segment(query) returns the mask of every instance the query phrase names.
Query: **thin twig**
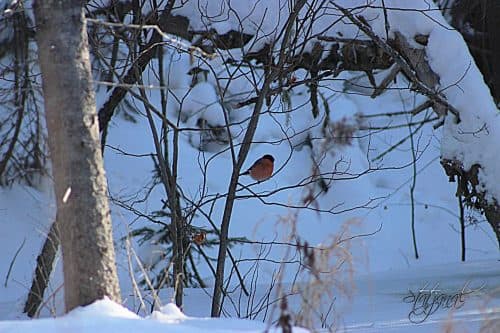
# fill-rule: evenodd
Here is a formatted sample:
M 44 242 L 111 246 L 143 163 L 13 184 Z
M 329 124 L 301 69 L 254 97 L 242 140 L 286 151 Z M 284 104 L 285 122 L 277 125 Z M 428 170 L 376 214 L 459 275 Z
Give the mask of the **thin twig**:
M 26 238 L 24 238 L 22 243 L 17 250 L 12 259 L 10 263 L 9 268 L 6 275 L 4 286 L 7 287 L 10 274 L 16 259 L 21 250 L 25 244 L 26 240 Z
M 146 30 L 154 30 L 161 36 L 171 45 L 175 47 L 180 50 L 182 50 L 191 54 L 196 54 L 204 58 L 213 59 L 217 57 L 217 53 L 208 53 L 198 47 L 182 42 L 179 38 L 175 38 L 166 33 L 162 31 L 158 25 L 148 25 L 130 24 L 110 22 L 97 19 L 87 18 L 86 17 L 86 21 L 105 26 L 112 27 L 129 28 L 133 29 Z
M 411 126 L 408 127 L 410 134 L 410 140 L 412 159 L 412 183 L 410 187 L 411 212 L 411 222 L 412 238 L 415 256 L 417 260 L 419 257 L 417 246 L 415 227 L 415 198 L 414 193 L 416 185 L 417 174 L 417 170 L 416 165 L 417 161 L 413 135 Z
M 459 191 L 458 199 L 460 216 L 459 217 L 460 224 L 461 244 L 461 260 L 465 262 L 466 254 L 465 233 L 465 228 L 464 209 L 463 198 L 460 192 Z M 460 187 L 461 182 L 459 178 L 456 186 Z

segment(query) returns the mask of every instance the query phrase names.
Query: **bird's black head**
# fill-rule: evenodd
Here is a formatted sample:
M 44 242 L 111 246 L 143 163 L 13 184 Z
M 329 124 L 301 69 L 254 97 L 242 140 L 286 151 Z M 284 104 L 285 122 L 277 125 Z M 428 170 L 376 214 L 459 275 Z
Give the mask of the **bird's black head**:
M 267 154 L 263 156 L 263 159 L 266 159 L 272 161 L 270 162 L 274 162 L 274 157 L 271 155 Z

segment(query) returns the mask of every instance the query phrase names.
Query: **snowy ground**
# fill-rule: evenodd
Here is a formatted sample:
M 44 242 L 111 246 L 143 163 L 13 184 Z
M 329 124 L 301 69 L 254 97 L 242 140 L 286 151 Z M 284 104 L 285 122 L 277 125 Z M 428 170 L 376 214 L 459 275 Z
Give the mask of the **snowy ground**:
M 146 318 L 142 318 L 117 304 L 107 300 L 103 300 L 84 308 L 76 309 L 63 317 L 55 319 L 42 319 L 35 321 L 8 321 L 0 322 L 0 332 L 4 333 L 11 332 L 35 332 L 39 333 L 60 332 L 119 332 L 123 333 L 132 332 L 198 333 L 209 332 L 219 333 L 234 332 L 258 333 L 266 329 L 266 324 L 249 321 L 226 319 L 216 319 L 208 318 L 204 319 L 190 318 L 181 313 L 174 304 L 169 304 L 163 307 L 160 311 L 156 311 Z M 306 332 L 305 330 L 297 328 L 294 332 Z M 268 332 L 275 332 L 278 330 L 272 329 Z
M 499 274 L 498 263 L 490 261 L 415 269 L 381 273 L 356 278 L 357 289 L 352 296 L 352 301 L 344 301 L 336 302 L 335 311 L 340 311 L 339 322 L 335 323 L 336 329 L 342 332 L 479 332 L 498 332 L 500 320 L 500 303 L 498 279 Z M 67 331 L 90 332 L 200 332 L 261 332 L 270 327 L 273 333 L 276 327 L 268 322 L 232 319 L 228 318 L 216 319 L 207 318 L 209 299 L 200 289 L 187 289 L 185 306 L 187 315 L 181 313 L 175 305 L 169 304 L 145 317 L 141 317 L 121 306 L 108 300 L 98 302 L 88 307 L 77 309 L 68 314 L 58 318 L 33 321 L 0 321 L 0 332 L 63 332 Z M 428 290 L 433 290 L 426 309 L 418 295 L 428 295 Z M 328 332 L 327 328 L 318 328 L 319 332 Z M 295 327 L 293 332 L 307 331 Z M 291 301 L 292 307 L 296 305 L 292 296 Z M 443 300 L 443 295 L 449 297 Z
M 366 181 L 360 190 L 378 192 L 382 188 L 393 194 L 376 208 L 360 214 L 361 224 L 354 233 L 381 230 L 372 236 L 362 238 L 350 246 L 354 260 L 354 279 L 345 283 L 351 288 L 351 298 L 335 295 L 334 310 L 329 322 L 348 331 L 373 332 L 387 331 L 402 332 L 439 332 L 449 325 L 474 333 L 480 326 L 500 317 L 499 289 L 500 263 L 493 236 L 487 225 L 481 223 L 467 228 L 467 263 L 460 263 L 458 226 L 453 186 L 449 186 L 439 165 L 435 163 L 424 170 L 418 184 L 417 236 L 421 257 L 418 261 L 413 258 L 410 232 L 407 187 L 397 192 L 406 176 L 402 175 L 398 184 L 393 175 L 383 176 L 377 175 L 373 181 Z M 48 184 L 41 184 L 39 189 L 18 186 L 0 190 L 2 232 L 0 243 L 4 248 L 0 270 L 2 281 L 0 288 L 0 316 L 4 319 L 22 319 L 21 311 L 34 267 L 35 259 L 54 213 Z M 215 321 L 205 326 L 206 320 L 191 320 L 187 323 L 180 319 L 174 328 L 154 316 L 147 320 L 128 319 L 125 325 L 112 312 L 127 313 L 122 309 L 109 311 L 109 317 L 96 319 L 90 309 L 87 315 L 71 315 L 55 320 L 49 319 L 35 323 L 21 322 L 1 322 L 0 332 L 15 332 L 21 323 L 24 331 L 54 330 L 69 325 L 76 330 L 96 332 L 97 327 L 107 327 L 106 332 L 151 327 L 164 330 L 195 332 L 194 327 L 201 331 L 215 327 L 229 331 L 260 330 L 263 326 L 257 322 L 242 324 L 234 322 Z M 277 227 L 276 222 L 280 210 L 262 212 L 268 219 L 256 218 L 247 212 L 260 211 L 260 202 L 244 202 L 235 206 L 237 219 L 230 229 L 233 235 L 248 235 L 253 239 L 265 240 L 266 233 L 280 238 L 288 233 L 287 227 Z M 412 323 L 408 317 L 414 306 L 406 297 L 423 289 L 432 288 L 436 288 L 452 296 L 463 290 L 481 290 L 466 296 L 463 307 L 450 309 L 441 307 L 421 324 Z M 111 193 L 127 191 L 127 184 L 140 185 L 150 177 L 150 160 L 133 159 L 109 152 L 106 160 Z M 116 141 L 122 149 L 136 153 L 151 152 L 150 143 L 132 139 L 148 129 L 143 123 L 135 124 L 117 119 L 110 135 L 110 144 Z M 307 214 L 298 221 L 299 233 L 314 244 L 324 241 L 327 232 L 333 234 L 339 229 L 334 221 Z M 208 317 L 211 291 L 187 289 L 184 310 L 188 316 Z M 132 299 L 127 257 L 123 244 L 117 243 L 118 260 L 121 283 L 126 306 L 137 311 L 137 300 Z M 43 315 L 50 316 L 50 309 L 62 314 L 61 267 L 59 263 L 51 285 L 47 304 Z M 130 212 L 112 206 L 116 240 L 125 235 L 135 221 Z M 244 246 L 235 251 L 239 257 L 252 256 L 256 250 L 251 246 Z M 267 281 L 275 266 L 263 267 L 261 283 Z M 287 178 L 279 174 L 269 183 L 261 186 L 273 186 Z M 169 303 L 172 290 L 166 290 L 162 297 L 163 304 Z M 300 299 L 290 300 L 292 308 L 300 307 Z M 146 203 L 154 207 L 161 193 Z M 274 254 L 278 260 L 285 254 L 278 248 Z M 226 303 L 226 311 L 234 314 L 235 310 Z M 6 286 L 3 282 L 13 260 Z M 266 290 L 263 284 L 254 290 Z M 324 310 L 332 299 L 327 297 Z M 339 223 L 348 217 L 338 217 Z M 208 284 L 210 275 L 205 272 Z M 147 251 L 138 248 L 139 253 Z M 355 214 L 347 214 L 351 219 Z

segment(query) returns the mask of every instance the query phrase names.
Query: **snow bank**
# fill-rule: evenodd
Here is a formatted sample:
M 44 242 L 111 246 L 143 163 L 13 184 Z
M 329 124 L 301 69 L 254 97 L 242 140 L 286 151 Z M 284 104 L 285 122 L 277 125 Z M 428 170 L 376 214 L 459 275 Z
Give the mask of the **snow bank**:
M 207 332 L 216 333 L 240 332 L 251 333 L 263 332 L 267 326 L 261 322 L 245 320 L 214 318 L 191 318 L 186 316 L 173 304 L 169 304 L 156 311 L 150 317 L 142 318 L 118 304 L 106 298 L 88 306 L 75 309 L 66 315 L 58 318 L 48 319 L 40 319 L 28 321 L 0 321 L 0 333 L 14 333 L 18 332 L 29 333 L 76 332 L 83 333 L 110 333 L 114 332 L 125 333 L 131 332 L 154 333 L 160 332 L 165 333 L 203 333 Z M 295 327 L 293 332 L 304 333 L 309 331 Z M 268 332 L 279 332 L 280 330 L 272 328 Z

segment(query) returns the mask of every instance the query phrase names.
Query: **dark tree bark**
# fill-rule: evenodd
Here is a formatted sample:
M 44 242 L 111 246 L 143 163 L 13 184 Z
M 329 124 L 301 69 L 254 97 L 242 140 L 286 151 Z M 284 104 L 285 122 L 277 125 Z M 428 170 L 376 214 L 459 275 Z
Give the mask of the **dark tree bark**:
M 500 1 L 496 0 L 458 0 L 454 4 L 451 10 L 451 25 L 457 29 L 463 36 L 476 63 L 484 76 L 485 82 L 489 86 L 491 93 L 497 104 L 500 103 Z
M 50 277 L 53 270 L 55 260 L 60 242 L 57 227 L 57 222 L 55 221 L 52 225 L 42 248 L 41 252 L 37 258 L 37 265 L 35 271 L 35 275 L 33 279 L 29 294 L 23 311 L 31 318 L 35 317 L 37 314 L 43 301 L 45 291 L 49 283 Z
M 92 86 L 87 37 L 83 7 L 85 1 L 70 0 L 66 1 L 45 0 L 35 2 L 34 10 L 37 28 L 38 56 L 42 74 L 45 110 L 48 132 L 48 140 L 52 163 L 52 173 L 54 178 L 58 220 L 63 257 L 66 312 L 78 306 L 87 305 L 106 296 L 120 303 L 120 294 L 116 269 L 110 214 L 107 198 L 107 186 L 100 149 L 98 123 Z

